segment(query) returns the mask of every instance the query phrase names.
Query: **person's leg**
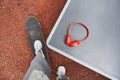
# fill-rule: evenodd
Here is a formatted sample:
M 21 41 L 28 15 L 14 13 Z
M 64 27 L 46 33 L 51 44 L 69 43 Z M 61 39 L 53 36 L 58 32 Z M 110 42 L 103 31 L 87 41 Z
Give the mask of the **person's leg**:
M 41 48 L 42 48 L 41 43 L 40 45 L 40 41 L 37 41 L 37 44 L 35 41 L 35 45 L 34 48 L 35 46 L 35 51 L 36 55 L 34 59 L 32 60 L 31 64 L 24 77 L 23 80 L 28 80 L 28 79 L 30 75 L 33 70 L 37 70 L 41 71 L 49 77 L 50 75 L 50 67 L 46 61 L 44 57 L 44 55 Z
M 30 75 L 33 70 L 40 70 L 41 71 L 49 77 L 50 75 L 50 68 L 45 59 L 44 59 L 42 54 L 37 54 L 31 63 L 31 64 L 24 77 L 24 80 L 28 80 L 28 79 Z

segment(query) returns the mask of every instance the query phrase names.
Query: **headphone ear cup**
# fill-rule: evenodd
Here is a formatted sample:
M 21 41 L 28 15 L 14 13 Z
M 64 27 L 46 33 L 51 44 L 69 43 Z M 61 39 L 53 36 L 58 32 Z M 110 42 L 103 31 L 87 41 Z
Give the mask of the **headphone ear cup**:
M 68 45 L 71 47 L 72 47 L 76 46 L 80 44 L 80 41 L 76 40 L 72 42 Z
M 66 37 L 66 43 L 68 46 L 71 42 L 71 37 L 72 36 L 68 35 Z

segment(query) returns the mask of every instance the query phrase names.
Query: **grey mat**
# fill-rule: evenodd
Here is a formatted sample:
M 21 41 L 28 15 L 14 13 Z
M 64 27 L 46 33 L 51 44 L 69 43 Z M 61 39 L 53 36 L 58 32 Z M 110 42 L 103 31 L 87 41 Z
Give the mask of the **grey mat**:
M 79 63 L 84 65 L 89 68 L 100 73 L 109 78 L 116 80 L 120 80 L 120 0 L 71 0 L 71 1 L 65 12 L 66 13 L 62 12 L 62 13 L 49 36 L 47 41 L 48 47 L 69 58 Z M 82 42 L 79 46 L 72 48 L 70 47 L 65 44 L 65 38 L 67 31 L 68 26 L 71 22 L 75 22 L 76 21 L 80 21 L 87 25 L 90 31 L 90 35 L 88 39 L 83 44 Z M 75 26 L 71 32 L 72 37 L 73 35 L 73 40 L 76 39 L 80 39 L 86 34 L 84 30 L 80 26 Z M 63 16 L 62 18 L 60 17 Z

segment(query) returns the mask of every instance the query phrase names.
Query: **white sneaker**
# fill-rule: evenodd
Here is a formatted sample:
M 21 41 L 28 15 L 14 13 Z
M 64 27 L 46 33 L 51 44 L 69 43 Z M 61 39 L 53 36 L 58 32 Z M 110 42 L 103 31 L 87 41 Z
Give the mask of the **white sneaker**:
M 40 51 L 42 54 L 44 58 L 44 55 L 42 49 L 42 44 L 40 40 L 35 40 L 34 44 L 35 54 L 38 54 Z
M 39 50 L 43 49 L 42 48 L 42 44 L 40 40 L 35 40 L 34 44 L 35 54 L 37 54 Z
M 59 66 L 58 69 L 57 73 L 58 77 L 58 78 L 62 78 L 62 76 L 64 76 L 66 72 L 65 67 L 63 66 Z

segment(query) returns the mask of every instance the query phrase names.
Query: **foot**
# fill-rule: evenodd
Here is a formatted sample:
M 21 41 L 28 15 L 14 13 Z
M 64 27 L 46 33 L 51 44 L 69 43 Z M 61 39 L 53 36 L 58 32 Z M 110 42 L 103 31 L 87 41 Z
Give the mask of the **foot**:
M 59 66 L 58 69 L 57 74 L 59 78 L 63 78 L 61 77 L 64 76 L 66 71 L 64 66 Z
M 58 75 L 56 79 L 59 80 L 70 80 L 70 78 L 69 77 L 65 75 L 66 71 L 65 67 L 63 66 L 59 66 L 58 68 L 57 75 Z
M 35 40 L 34 44 L 35 54 L 42 54 L 44 58 L 44 55 L 42 49 L 42 44 L 40 40 Z

